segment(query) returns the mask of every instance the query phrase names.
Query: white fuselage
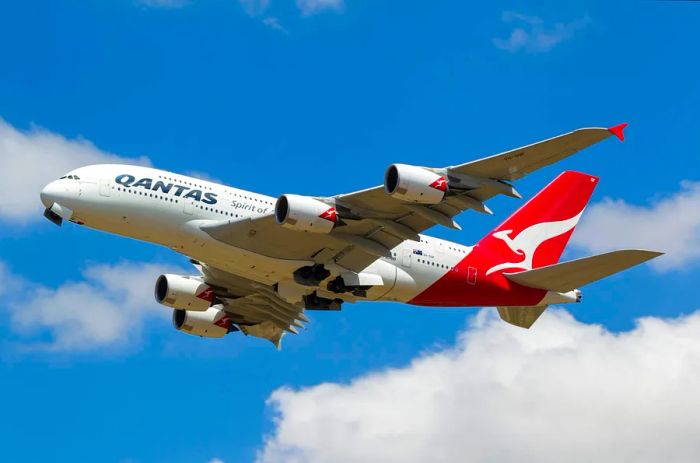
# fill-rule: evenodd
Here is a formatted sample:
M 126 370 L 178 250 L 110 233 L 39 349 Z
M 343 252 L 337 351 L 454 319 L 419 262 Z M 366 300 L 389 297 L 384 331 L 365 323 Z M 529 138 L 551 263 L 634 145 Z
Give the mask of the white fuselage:
M 96 165 L 80 168 L 49 184 L 42 192 L 42 200 L 47 208 L 60 206 L 72 221 L 97 229 L 165 246 L 208 265 L 256 282 L 271 285 L 290 279 L 294 270 L 313 262 L 281 259 L 229 245 L 213 238 L 200 229 L 200 225 L 214 221 L 238 221 L 270 214 L 274 211 L 275 198 L 183 175 L 146 167 L 119 165 Z M 391 250 L 392 257 L 380 257 L 363 271 L 381 276 L 384 284 L 371 287 L 365 299 L 378 300 L 409 301 L 447 273 L 471 251 L 470 247 L 422 235 L 420 242 L 406 241 Z

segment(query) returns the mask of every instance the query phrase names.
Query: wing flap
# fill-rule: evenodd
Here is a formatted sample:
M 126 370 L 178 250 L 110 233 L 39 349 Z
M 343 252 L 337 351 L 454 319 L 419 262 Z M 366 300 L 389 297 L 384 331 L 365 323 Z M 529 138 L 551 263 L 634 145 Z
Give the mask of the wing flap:
M 209 266 L 201 262 L 193 261 L 193 263 L 202 274 L 206 283 L 215 288 L 215 294 L 220 301 L 225 311 L 240 330 L 245 334 L 269 340 L 279 349 L 282 337 L 286 333 L 298 334 L 298 328 L 303 328 L 305 323 L 310 321 L 304 313 L 304 305 L 300 303 L 294 304 L 281 299 L 273 288 Z
M 523 286 L 559 292 L 567 292 L 637 265 L 659 256 L 664 253 L 645 250 L 621 250 L 560 263 L 521 272 L 504 274 L 508 279 Z

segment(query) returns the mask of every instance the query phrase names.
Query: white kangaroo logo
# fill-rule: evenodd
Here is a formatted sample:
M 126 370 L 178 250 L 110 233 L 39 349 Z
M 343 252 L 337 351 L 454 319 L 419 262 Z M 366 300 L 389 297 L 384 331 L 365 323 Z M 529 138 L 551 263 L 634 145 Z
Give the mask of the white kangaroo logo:
M 505 242 L 506 244 L 514 253 L 525 256 L 524 260 L 520 262 L 508 262 L 499 264 L 491 268 L 486 272 L 486 276 L 497 271 L 508 268 L 518 268 L 524 270 L 531 270 L 533 257 L 537 249 L 543 242 L 569 231 L 575 227 L 584 210 L 572 218 L 560 221 L 546 222 L 533 225 L 525 229 L 513 238 L 509 237 L 513 230 L 504 230 L 493 233 L 492 236 Z

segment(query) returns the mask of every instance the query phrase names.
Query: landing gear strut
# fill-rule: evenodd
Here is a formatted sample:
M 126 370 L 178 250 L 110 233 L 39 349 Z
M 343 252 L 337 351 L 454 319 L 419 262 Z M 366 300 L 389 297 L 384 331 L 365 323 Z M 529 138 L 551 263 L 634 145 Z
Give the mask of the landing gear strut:
M 337 298 L 335 299 L 331 299 L 320 297 L 315 292 L 311 294 L 304 296 L 304 300 L 305 308 L 309 310 L 328 310 L 337 311 L 341 310 L 342 300 Z
M 371 286 L 352 286 L 346 285 L 342 277 L 338 276 L 338 277 L 328 283 L 327 288 L 330 291 L 339 294 L 347 293 L 351 293 L 357 297 L 367 297 L 367 290 L 371 288 Z

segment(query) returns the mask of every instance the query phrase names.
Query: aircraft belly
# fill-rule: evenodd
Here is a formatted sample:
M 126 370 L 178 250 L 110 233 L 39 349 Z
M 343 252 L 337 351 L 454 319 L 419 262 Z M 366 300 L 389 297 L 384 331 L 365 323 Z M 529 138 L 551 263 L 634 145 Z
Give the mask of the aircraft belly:
M 369 273 L 379 275 L 382 279 L 383 285 L 374 286 L 368 290 L 366 300 L 375 300 L 384 299 L 389 292 L 393 289 L 396 281 L 397 267 L 391 263 L 381 259 L 378 259 L 366 268 L 362 273 Z
M 450 271 L 459 261 L 461 256 L 450 250 L 451 243 L 434 238 L 430 238 L 430 242 L 405 242 L 395 250 L 401 259 L 396 262 L 396 278 L 394 286 L 382 299 L 401 302 L 409 302 L 428 288 Z
M 312 263 L 308 261 L 287 260 L 272 258 L 224 243 L 214 239 L 199 229 L 199 220 L 189 221 L 184 227 L 180 246 L 172 248 L 179 252 L 216 268 L 262 283 L 270 285 L 289 278 L 296 269 Z
M 104 197 L 93 194 L 89 196 L 83 192 L 82 204 L 75 212 L 76 221 L 88 227 L 135 239 L 170 246 L 174 245 L 178 240 L 177 223 L 167 209 L 145 207 L 141 204 L 135 204 L 114 193 L 109 197 Z

